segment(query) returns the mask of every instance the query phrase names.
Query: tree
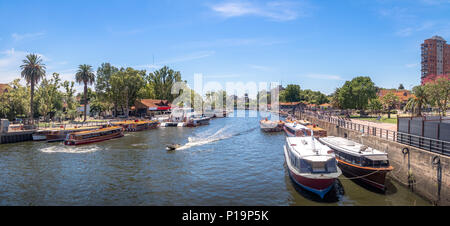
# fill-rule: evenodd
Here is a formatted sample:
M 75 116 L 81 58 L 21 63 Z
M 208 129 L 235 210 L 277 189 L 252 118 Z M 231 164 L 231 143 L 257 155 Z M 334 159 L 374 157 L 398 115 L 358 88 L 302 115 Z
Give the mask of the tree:
M 355 109 L 360 110 L 360 114 L 362 115 L 364 111 L 367 107 L 370 99 L 376 98 L 377 89 L 374 84 L 369 77 L 360 76 L 355 78 L 350 81 L 346 81 L 346 82 L 339 90 L 338 94 L 339 104 L 342 108 L 349 109 Z
M 42 63 L 42 61 L 41 57 L 35 54 L 30 54 L 25 57 L 27 58 L 23 60 L 23 64 L 20 66 L 22 70 L 21 74 L 22 78 L 24 78 L 30 86 L 30 119 L 32 124 L 34 123 L 33 120 L 34 116 L 33 107 L 33 103 L 35 86 L 41 79 L 41 78 L 45 76 L 45 68 L 46 70 L 45 64 Z
M 427 94 L 429 98 L 430 103 L 431 103 L 439 108 L 439 112 L 441 116 L 446 116 L 446 112 L 448 108 L 448 103 L 450 99 L 450 76 L 440 76 L 435 80 L 430 82 L 425 85 L 425 91 Z
M 414 95 L 414 97 L 410 98 L 405 106 L 405 110 L 412 110 L 413 113 L 416 113 L 416 116 L 421 116 L 422 114 L 421 112 L 424 105 L 428 104 L 428 97 L 424 86 L 418 85 L 420 86 L 417 86 L 413 87 L 412 92 Z
M 286 88 L 283 93 L 284 93 L 284 98 L 286 102 L 296 102 L 300 101 L 300 94 L 301 90 L 299 85 L 289 84 Z
M 399 102 L 399 100 L 398 95 L 397 97 L 393 91 L 389 92 L 385 95 L 382 97 L 382 101 L 381 101 L 384 107 L 388 112 L 388 118 L 391 118 L 391 111 Z
M 384 108 L 383 107 L 383 106 L 380 100 L 378 99 L 380 98 L 374 98 L 370 100 L 369 99 L 369 103 L 367 108 L 373 112 L 371 113 L 377 113 Z
M 149 74 L 148 79 L 148 81 L 153 87 L 156 99 L 160 99 L 167 100 L 171 102 L 175 99 L 175 96 L 171 94 L 172 87 L 175 82 L 181 82 L 181 74 L 179 71 L 175 71 L 171 69 L 166 66 L 164 66 L 164 67 L 154 72 Z
M 95 91 L 97 95 L 97 100 L 102 103 L 103 109 L 104 110 L 111 110 L 113 104 L 113 100 L 112 96 L 110 79 L 113 74 L 119 71 L 119 69 L 113 66 L 109 63 L 102 63 L 102 64 L 97 70 L 96 80 Z
M 112 93 L 115 100 L 116 100 L 115 105 L 120 106 L 125 109 L 125 114 L 127 118 L 129 113 L 129 108 L 133 105 L 137 99 L 141 98 L 142 90 L 145 86 L 145 76 L 146 72 L 137 70 L 131 68 L 123 69 L 123 68 L 119 71 L 112 75 L 110 80 Z
M 88 85 L 92 85 L 95 81 L 95 75 L 93 72 L 92 66 L 84 64 L 83 65 L 79 65 L 79 68 L 76 74 L 76 82 L 80 84 L 84 84 L 84 101 L 85 99 L 84 106 L 84 122 L 86 121 L 87 109 L 87 103 L 88 105 L 87 99 Z
M 59 91 L 60 85 L 60 79 L 58 73 L 53 73 L 53 77 L 49 80 L 44 77 L 37 92 L 37 96 L 38 110 L 40 115 L 44 116 L 47 121 L 50 117 L 50 113 L 55 114 L 58 110 L 62 110 L 62 104 L 63 94 Z
M 76 110 L 78 106 L 78 104 L 75 99 L 75 94 L 74 83 L 73 81 L 69 82 L 70 81 L 64 81 L 63 86 L 65 90 L 65 92 L 63 96 L 63 99 L 66 105 L 65 113 L 67 117 L 68 117 L 72 120 L 74 120 L 76 116 Z
M 404 84 L 400 84 L 398 88 L 400 90 L 404 90 L 405 89 L 403 85 Z
M 10 83 L 12 89 L 7 92 L 2 93 L 0 96 L 0 117 L 5 117 L 12 121 L 19 116 L 25 115 L 29 112 L 30 104 L 29 106 L 30 97 L 30 93 L 28 89 L 20 84 L 20 79 L 17 79 Z

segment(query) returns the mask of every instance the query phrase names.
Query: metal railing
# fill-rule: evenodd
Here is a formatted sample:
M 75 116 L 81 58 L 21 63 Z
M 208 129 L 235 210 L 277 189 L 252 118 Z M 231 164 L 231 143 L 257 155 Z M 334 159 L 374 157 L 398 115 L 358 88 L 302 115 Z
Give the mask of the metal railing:
M 446 141 L 429 138 L 400 132 L 367 125 L 362 124 L 353 122 L 349 119 L 337 116 L 323 115 L 314 112 L 304 111 L 300 113 L 318 119 L 318 120 L 334 124 L 340 127 L 355 131 L 372 136 L 379 137 L 379 138 L 404 144 L 415 147 L 435 153 L 450 156 L 450 142 Z

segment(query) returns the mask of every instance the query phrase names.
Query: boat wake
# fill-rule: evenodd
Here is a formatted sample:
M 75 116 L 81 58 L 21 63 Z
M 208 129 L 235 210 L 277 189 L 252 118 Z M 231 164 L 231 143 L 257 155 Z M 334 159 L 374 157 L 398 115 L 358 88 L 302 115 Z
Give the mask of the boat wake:
M 98 146 L 94 146 L 74 147 L 70 147 L 62 145 L 58 145 L 56 146 L 52 146 L 40 149 L 41 152 L 46 153 L 61 153 L 78 154 L 82 154 L 95 152 L 100 150 L 102 149 Z
M 176 149 L 179 150 L 183 150 L 188 149 L 195 146 L 200 146 L 215 142 L 233 137 L 242 135 L 250 132 L 253 131 L 259 127 L 256 127 L 245 131 L 243 131 L 236 133 L 231 133 L 226 130 L 230 127 L 226 127 L 222 128 L 212 135 L 205 138 L 203 137 L 205 136 L 188 137 L 188 143 Z

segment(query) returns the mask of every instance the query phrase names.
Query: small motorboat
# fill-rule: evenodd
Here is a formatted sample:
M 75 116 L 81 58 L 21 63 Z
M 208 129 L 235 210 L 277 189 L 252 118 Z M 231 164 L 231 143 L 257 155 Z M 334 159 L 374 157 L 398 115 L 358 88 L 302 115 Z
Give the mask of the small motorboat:
M 182 146 L 179 144 L 168 144 L 166 148 L 167 151 L 174 151 Z
M 278 132 L 282 131 L 284 126 L 284 122 L 280 121 L 273 121 L 269 120 L 266 118 L 265 120 L 261 120 L 260 123 L 260 127 L 262 131 L 267 132 Z

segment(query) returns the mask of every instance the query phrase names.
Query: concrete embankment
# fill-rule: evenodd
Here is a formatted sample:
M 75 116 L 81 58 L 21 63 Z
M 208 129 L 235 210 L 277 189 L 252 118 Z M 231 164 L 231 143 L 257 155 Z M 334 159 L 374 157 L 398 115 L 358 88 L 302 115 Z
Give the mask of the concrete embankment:
M 312 116 L 304 115 L 303 118 L 312 122 L 327 130 L 329 136 L 335 136 L 346 137 L 351 140 L 388 153 L 390 162 L 394 169 L 389 175 L 389 177 L 409 187 L 415 193 L 429 200 L 435 205 L 450 206 L 450 158 L 446 156 L 437 154 L 413 147 L 366 134 L 364 135 L 357 131 L 344 128 L 327 121 L 320 120 Z
M 32 133 L 33 135 L 34 131 L 22 131 L 20 132 L 16 132 L 0 133 L 0 144 L 15 143 L 27 141 L 31 141 L 32 139 Z

